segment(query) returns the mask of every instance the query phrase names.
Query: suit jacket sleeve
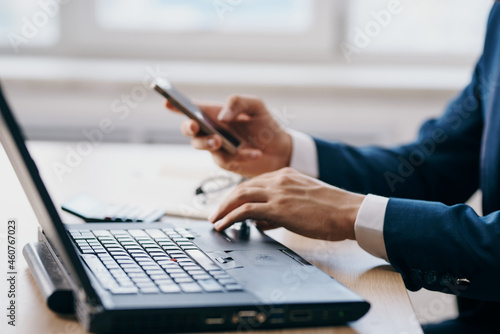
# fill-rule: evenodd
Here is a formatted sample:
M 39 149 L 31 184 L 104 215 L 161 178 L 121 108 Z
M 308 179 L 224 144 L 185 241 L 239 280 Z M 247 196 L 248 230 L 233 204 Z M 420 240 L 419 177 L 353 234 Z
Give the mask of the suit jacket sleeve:
M 422 127 L 417 140 L 412 144 L 387 149 L 376 147 L 356 148 L 338 143 L 334 144 L 315 139 L 318 152 L 319 168 L 319 178 L 329 183 L 351 191 L 375 194 L 390 197 L 384 221 L 384 236 L 387 255 L 391 263 L 402 275 L 408 288 L 414 290 L 424 287 L 428 289 L 446 292 L 476 299 L 500 301 L 500 290 L 497 286 L 499 271 L 500 247 L 496 247 L 500 238 L 500 217 L 498 212 L 480 218 L 471 208 L 463 204 L 479 187 L 481 142 L 483 129 L 483 89 L 481 80 L 482 60 L 479 60 L 470 85 L 453 100 L 441 118 L 427 121 Z
M 415 142 L 410 144 L 394 148 L 366 147 L 358 148 L 338 143 L 331 143 L 315 138 L 319 164 L 319 178 L 326 182 L 351 191 L 362 193 L 371 193 L 383 196 L 438 201 L 448 204 L 464 203 L 478 188 L 480 152 L 483 123 L 481 96 L 481 61 L 480 61 L 469 86 L 450 103 L 442 118 L 430 120 L 424 123 Z

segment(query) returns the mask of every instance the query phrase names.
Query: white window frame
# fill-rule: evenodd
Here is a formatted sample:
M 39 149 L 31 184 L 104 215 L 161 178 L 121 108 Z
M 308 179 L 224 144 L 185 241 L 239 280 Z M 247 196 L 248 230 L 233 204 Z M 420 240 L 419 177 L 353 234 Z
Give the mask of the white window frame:
M 313 0 L 315 18 L 311 28 L 305 33 L 287 33 L 265 34 L 260 33 L 228 34 L 212 32 L 174 32 L 130 31 L 110 30 L 99 27 L 94 15 L 95 5 L 95 0 L 76 1 L 61 7 L 61 42 L 56 52 L 66 54 L 97 57 L 177 59 L 184 60 L 254 60 L 271 61 L 275 60 L 286 61 L 330 59 L 340 39 L 338 23 L 331 17 L 338 14 L 343 1 Z M 83 31 L 71 27 L 86 27 Z M 160 45 L 159 40 L 163 41 Z
M 349 0 L 308 0 L 313 3 L 314 19 L 312 27 L 304 33 L 279 33 L 271 34 L 253 33 L 227 34 L 215 32 L 164 32 L 112 30 L 101 28 L 95 20 L 95 0 L 71 1 L 60 6 L 60 39 L 56 45 L 45 47 L 22 47 L 21 55 L 59 56 L 124 59 L 154 59 L 163 60 L 202 61 L 290 62 L 316 63 L 341 65 L 349 65 L 341 51 L 340 44 L 346 41 L 346 35 L 349 4 Z M 356 65 L 373 65 L 390 63 L 396 65 L 468 65 L 478 57 L 474 53 L 458 55 L 442 54 L 419 55 L 409 54 L 391 55 L 363 52 L 354 56 Z M 7 55 L 16 55 L 11 47 L 7 45 L 0 48 L 0 53 Z

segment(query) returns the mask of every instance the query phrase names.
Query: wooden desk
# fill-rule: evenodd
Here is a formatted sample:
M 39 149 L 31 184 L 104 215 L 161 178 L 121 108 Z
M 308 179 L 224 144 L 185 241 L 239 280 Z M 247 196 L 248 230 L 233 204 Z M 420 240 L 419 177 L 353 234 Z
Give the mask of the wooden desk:
M 93 152 L 82 160 L 71 172 L 63 175 L 62 182 L 54 172 L 54 162 L 63 162 L 67 151 L 67 144 L 41 143 L 30 143 L 30 150 L 55 202 L 81 192 L 93 194 L 102 198 L 128 202 L 147 203 L 165 207 L 173 212 L 189 212 L 202 216 L 211 210 L 217 203 L 204 207 L 192 200 L 194 190 L 202 179 L 221 172 L 212 162 L 208 154 L 204 152 L 197 152 L 185 146 L 104 144 L 93 148 Z M 335 243 L 308 239 L 282 229 L 269 232 L 273 237 L 297 252 L 345 285 L 367 299 L 372 306 L 368 314 L 360 320 L 347 327 L 315 328 L 269 331 L 273 333 L 422 333 L 401 278 L 385 261 L 376 258 L 361 250 L 355 242 L 347 241 Z M 54 315 L 44 304 L 37 290 L 23 257 L 18 256 L 18 319 L 16 328 L 6 327 L 6 317 L 2 316 L 1 333 L 28 333 L 79 334 L 85 332 L 75 320 Z M 4 154 L 0 152 L 0 217 L 2 224 L 9 218 L 17 218 L 19 222 L 19 254 L 24 243 L 36 240 L 37 221 Z M 6 265 L 6 260 L 2 254 L 0 264 L 3 272 Z M 0 285 L 2 296 L 7 287 L 2 279 Z M 4 246 L 5 230 L 0 232 Z M 63 219 L 72 220 L 68 215 Z

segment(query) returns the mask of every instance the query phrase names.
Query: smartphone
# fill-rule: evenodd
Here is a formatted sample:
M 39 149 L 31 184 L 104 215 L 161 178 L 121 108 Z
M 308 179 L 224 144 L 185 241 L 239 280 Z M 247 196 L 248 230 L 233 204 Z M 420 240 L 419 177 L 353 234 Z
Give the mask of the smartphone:
M 223 128 L 202 111 L 187 97 L 179 91 L 166 79 L 159 78 L 155 80 L 153 87 L 156 91 L 166 98 L 178 109 L 190 118 L 194 120 L 199 124 L 201 134 L 208 135 L 217 134 L 221 136 L 222 140 L 222 148 L 230 154 L 235 154 L 242 142 L 238 138 L 227 130 Z

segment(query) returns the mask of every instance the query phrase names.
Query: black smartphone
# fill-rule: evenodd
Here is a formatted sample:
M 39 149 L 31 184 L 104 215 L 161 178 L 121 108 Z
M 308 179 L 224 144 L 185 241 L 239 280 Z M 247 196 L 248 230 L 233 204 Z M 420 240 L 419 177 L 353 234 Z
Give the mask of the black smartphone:
M 235 154 L 237 152 L 241 142 L 238 138 L 227 130 L 223 128 L 202 111 L 187 97 L 179 91 L 166 79 L 159 78 L 155 80 L 153 88 L 159 93 L 166 98 L 178 109 L 190 118 L 194 120 L 199 124 L 201 133 L 206 135 L 217 134 L 221 136 L 222 140 L 222 148 L 231 154 Z

